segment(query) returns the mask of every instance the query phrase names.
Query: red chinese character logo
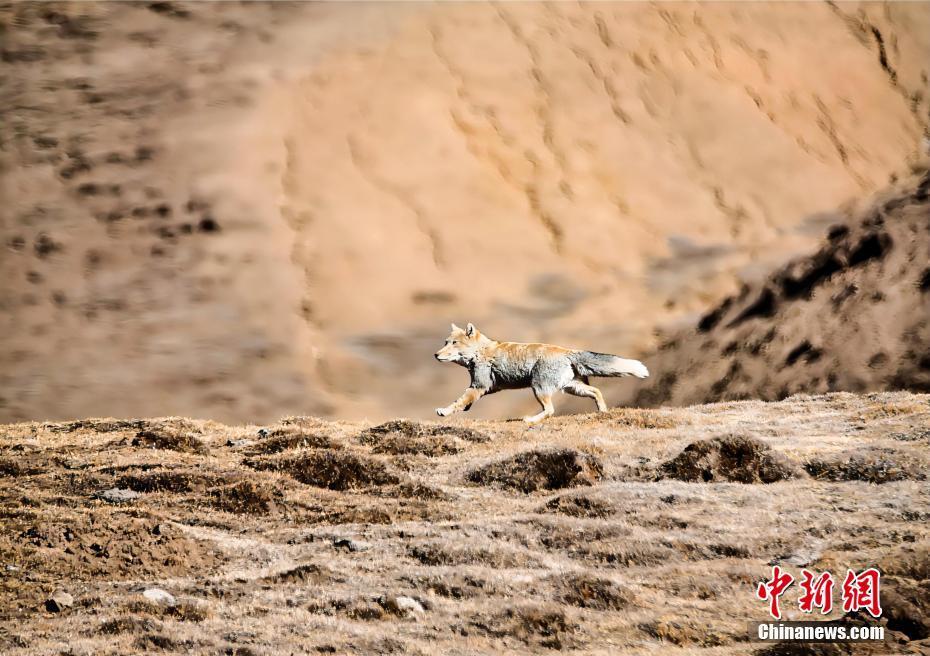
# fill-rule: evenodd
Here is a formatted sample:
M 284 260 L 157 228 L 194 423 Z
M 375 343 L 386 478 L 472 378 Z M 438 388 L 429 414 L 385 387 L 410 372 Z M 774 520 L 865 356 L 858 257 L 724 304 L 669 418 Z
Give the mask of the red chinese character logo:
M 811 613 L 815 607 L 820 608 L 822 614 L 829 614 L 832 609 L 832 603 L 833 577 L 829 572 L 825 572 L 815 579 L 814 574 L 803 568 L 800 584 L 802 591 L 799 601 L 799 609 L 806 613 Z
M 790 574 L 782 572 L 777 565 L 772 568 L 772 579 L 767 582 L 760 583 L 757 589 L 757 595 L 759 599 L 766 600 L 770 600 L 770 613 L 776 619 L 781 619 L 781 615 L 778 603 L 779 597 L 784 593 L 794 580 Z
M 882 613 L 880 602 L 880 572 L 874 568 L 869 568 L 858 574 L 849 569 L 842 586 L 843 602 L 843 610 L 847 612 L 865 610 L 877 619 Z

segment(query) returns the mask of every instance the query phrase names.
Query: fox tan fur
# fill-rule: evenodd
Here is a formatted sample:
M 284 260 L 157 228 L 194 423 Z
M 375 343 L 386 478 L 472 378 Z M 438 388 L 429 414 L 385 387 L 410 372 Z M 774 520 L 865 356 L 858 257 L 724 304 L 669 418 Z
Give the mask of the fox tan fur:
M 542 407 L 541 413 L 523 418 L 527 423 L 536 423 L 554 414 L 552 396 L 558 391 L 594 399 L 599 411 L 607 411 L 607 406 L 600 390 L 589 384 L 589 377 L 611 377 L 632 375 L 642 379 L 648 377 L 649 371 L 641 362 L 608 354 L 569 349 L 553 345 L 538 343 L 497 342 L 484 335 L 470 322 L 464 330 L 452 323 L 452 330 L 444 345 L 434 356 L 438 361 L 455 363 L 468 369 L 471 377 L 471 384 L 459 398 L 448 406 L 436 409 L 438 416 L 447 416 L 458 411 L 466 411 L 482 396 L 507 389 L 531 388 Z

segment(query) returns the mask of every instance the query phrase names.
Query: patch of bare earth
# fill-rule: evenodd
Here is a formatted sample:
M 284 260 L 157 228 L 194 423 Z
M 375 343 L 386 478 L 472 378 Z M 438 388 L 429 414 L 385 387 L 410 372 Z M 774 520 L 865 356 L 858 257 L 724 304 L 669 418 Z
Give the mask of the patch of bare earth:
M 468 481 L 484 485 L 496 485 L 525 492 L 532 492 L 538 490 L 554 490 L 569 487 L 591 485 L 603 476 L 603 465 L 597 457 L 571 449 L 549 449 L 528 451 L 478 467 L 467 474 Z
M 772 483 L 799 476 L 800 468 L 759 440 L 742 435 L 727 435 L 707 440 L 699 440 L 688 445 L 679 455 L 663 464 L 660 469 L 661 475 L 683 481 L 698 482 L 727 481 L 745 483 Z
M 321 449 L 303 453 L 297 456 L 273 459 L 249 459 L 245 464 L 258 470 L 268 470 L 286 472 L 299 482 L 309 485 L 342 491 L 355 488 L 385 485 L 399 483 L 401 479 L 383 460 L 373 457 L 342 452 L 332 449 Z
M 835 652 L 749 642 L 747 619 L 765 619 L 765 604 L 755 597 L 755 587 L 777 563 L 797 577 L 802 566 L 836 575 L 874 565 L 882 570 L 885 641 L 850 653 L 920 653 L 930 639 L 930 494 L 923 476 L 929 464 L 924 442 L 926 395 L 891 393 L 867 396 L 841 394 L 793 397 L 777 403 L 743 402 L 556 418 L 531 429 L 517 422 L 392 422 L 378 426 L 295 417 L 261 429 L 189 420 L 88 420 L 59 424 L 20 424 L 0 426 L 0 652 L 13 655 L 151 653 L 267 654 L 274 653 L 400 654 L 665 653 L 724 655 Z M 863 622 L 836 603 L 829 619 Z M 72 604 L 45 603 L 59 591 L 71 596 Z M 788 598 L 788 619 L 803 619 Z
M 491 438 L 480 432 L 466 427 L 423 423 L 406 420 L 394 420 L 365 430 L 358 437 L 359 441 L 371 447 L 373 452 L 400 455 L 406 454 L 432 456 L 452 455 L 462 450 L 469 442 L 474 443 L 486 442 Z

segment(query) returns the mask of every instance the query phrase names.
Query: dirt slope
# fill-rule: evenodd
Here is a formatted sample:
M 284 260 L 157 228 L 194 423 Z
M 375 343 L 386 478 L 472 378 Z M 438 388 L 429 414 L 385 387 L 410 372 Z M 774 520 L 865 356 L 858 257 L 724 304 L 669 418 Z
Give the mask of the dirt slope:
M 880 566 L 888 639 L 866 653 L 926 653 L 930 636 L 930 491 L 927 487 L 930 395 L 886 394 L 866 396 L 843 394 L 653 410 L 614 410 L 606 414 L 556 418 L 532 430 L 517 422 L 390 423 L 383 426 L 295 417 L 267 426 L 232 426 L 181 418 L 0 425 L 0 651 L 11 656 L 58 653 L 81 655 L 152 653 L 241 654 L 530 654 L 562 649 L 577 654 L 662 653 L 733 655 L 751 653 L 764 645 L 746 642 L 747 621 L 765 619 L 766 604 L 754 598 L 755 588 L 776 563 L 797 577 L 802 566 L 843 576 L 847 567 Z M 55 613 L 44 605 L 60 589 L 74 602 Z M 800 619 L 794 588 L 782 601 L 789 618 Z M 156 603 L 142 593 L 158 587 L 175 599 Z M 838 585 L 833 617 L 842 616 Z
M 785 265 L 760 284 L 747 286 L 706 314 L 695 327 L 671 337 L 648 364 L 661 374 L 636 397 L 641 404 L 685 404 L 747 398 L 778 399 L 799 392 L 895 389 L 930 390 L 930 357 L 927 346 L 930 341 L 930 173 L 925 173 L 884 194 L 846 222 L 833 225 L 818 252 Z
M 654 328 L 687 319 L 813 244 L 833 209 L 882 187 L 916 157 L 927 127 L 930 15 L 925 4 L 633 4 L 232 4 L 162 3 L 18 3 L 3 5 L 0 244 L 0 419 L 167 414 L 263 421 L 294 411 L 348 417 L 424 416 L 460 390 L 463 374 L 435 364 L 429 356 L 449 321 L 472 321 L 498 339 L 543 339 L 634 356 L 652 347 Z M 474 408 L 479 417 L 525 412 L 529 395 L 499 395 Z M 609 388 L 613 401 L 630 392 L 628 383 Z

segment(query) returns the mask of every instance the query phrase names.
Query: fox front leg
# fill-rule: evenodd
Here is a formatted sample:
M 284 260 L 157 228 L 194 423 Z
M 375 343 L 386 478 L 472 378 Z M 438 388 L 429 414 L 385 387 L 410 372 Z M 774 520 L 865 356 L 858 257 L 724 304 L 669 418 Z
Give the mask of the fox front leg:
M 445 407 L 436 409 L 437 416 L 447 416 L 462 410 L 468 410 L 474 402 L 475 402 L 485 394 L 488 390 L 481 388 L 468 388 L 458 399 L 451 404 Z

